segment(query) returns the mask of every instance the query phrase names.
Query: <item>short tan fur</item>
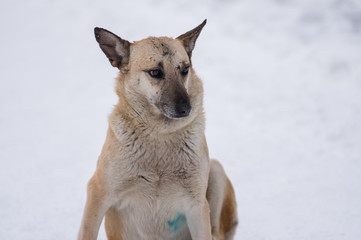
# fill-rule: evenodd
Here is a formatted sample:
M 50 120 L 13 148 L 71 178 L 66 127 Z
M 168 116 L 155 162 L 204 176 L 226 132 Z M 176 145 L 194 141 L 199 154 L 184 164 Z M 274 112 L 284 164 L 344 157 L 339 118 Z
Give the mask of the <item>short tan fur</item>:
M 96 39 L 112 66 L 119 68 L 119 75 L 116 81 L 116 90 L 119 100 L 109 118 L 109 126 L 106 139 L 94 174 L 88 184 L 86 204 L 78 238 L 80 240 L 96 240 L 101 221 L 105 217 L 105 226 L 108 239 L 145 239 L 214 240 L 233 239 L 237 223 L 236 204 L 233 188 L 220 163 L 215 160 L 210 160 L 204 131 L 205 121 L 203 110 L 203 90 L 202 83 L 193 70 L 191 58 L 195 43 L 206 21 L 200 25 L 175 39 L 166 37 L 152 37 L 131 43 L 104 29 L 95 28 Z

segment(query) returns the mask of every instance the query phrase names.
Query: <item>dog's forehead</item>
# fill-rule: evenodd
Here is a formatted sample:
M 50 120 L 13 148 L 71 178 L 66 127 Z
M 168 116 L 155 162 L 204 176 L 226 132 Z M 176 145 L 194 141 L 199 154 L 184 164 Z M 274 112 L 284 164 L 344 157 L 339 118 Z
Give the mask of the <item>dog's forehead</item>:
M 177 64 L 189 61 L 188 56 L 183 46 L 179 40 L 165 37 L 149 37 L 149 38 L 139 41 L 133 43 L 132 46 L 130 56 L 130 61 L 135 61 L 139 63 L 141 62 L 145 65 L 152 65 L 157 64 L 165 61 L 169 62 L 173 65 L 177 65 Z

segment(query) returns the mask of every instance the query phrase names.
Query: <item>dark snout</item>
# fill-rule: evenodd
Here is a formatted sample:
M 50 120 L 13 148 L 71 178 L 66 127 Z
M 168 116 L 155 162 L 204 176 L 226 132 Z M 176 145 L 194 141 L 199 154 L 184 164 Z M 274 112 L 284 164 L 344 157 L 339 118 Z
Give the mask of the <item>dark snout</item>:
M 179 99 L 178 100 L 175 105 L 175 114 L 176 114 L 175 118 L 181 118 L 186 117 L 190 114 L 191 110 L 191 107 L 188 95 L 187 97 L 183 97 Z
M 159 107 L 160 111 L 167 117 L 169 118 L 176 119 L 188 117 L 190 113 L 192 108 L 191 106 L 189 97 L 185 90 L 186 89 L 179 88 L 178 91 L 172 92 L 166 92 L 169 94 L 164 94 L 161 99 L 160 103 L 161 107 Z
M 169 118 L 174 119 L 184 118 L 189 116 L 192 108 L 190 98 L 185 87 L 180 81 L 169 79 L 164 87 L 163 86 L 164 90 L 161 96 L 158 108 L 165 116 Z

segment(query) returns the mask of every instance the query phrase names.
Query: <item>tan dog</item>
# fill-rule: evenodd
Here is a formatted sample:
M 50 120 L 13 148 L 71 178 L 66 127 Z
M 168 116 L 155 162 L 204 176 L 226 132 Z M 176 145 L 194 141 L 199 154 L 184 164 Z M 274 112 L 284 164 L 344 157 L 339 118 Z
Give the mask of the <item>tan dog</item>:
M 120 72 L 116 82 L 116 92 L 120 99 L 109 118 L 109 127 L 105 143 L 98 161 L 96 172 L 89 182 L 87 200 L 79 235 L 79 240 L 95 240 L 104 215 L 107 235 L 109 239 L 159 240 L 164 239 L 191 239 L 195 240 L 232 239 L 237 225 L 236 203 L 233 188 L 222 167 L 216 160 L 209 161 L 207 145 L 204 133 L 205 123 L 202 103 L 203 95 L 202 83 L 193 70 L 190 59 L 197 38 L 206 23 L 205 20 L 201 25 L 175 39 L 164 37 L 157 38 L 151 37 L 131 44 L 105 29 L 95 28 L 95 38 L 113 66 L 119 68 Z

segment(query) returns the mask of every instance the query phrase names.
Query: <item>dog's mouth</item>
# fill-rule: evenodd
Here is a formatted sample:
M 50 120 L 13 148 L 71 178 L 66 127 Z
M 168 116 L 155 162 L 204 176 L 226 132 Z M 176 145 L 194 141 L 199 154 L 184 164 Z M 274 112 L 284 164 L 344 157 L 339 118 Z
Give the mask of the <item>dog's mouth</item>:
M 188 117 L 190 115 L 192 108 L 190 103 L 189 100 L 184 100 L 176 104 L 173 105 L 175 106 L 169 106 L 169 104 L 165 103 L 161 103 L 159 107 L 158 108 L 165 117 L 172 119 L 179 119 Z

